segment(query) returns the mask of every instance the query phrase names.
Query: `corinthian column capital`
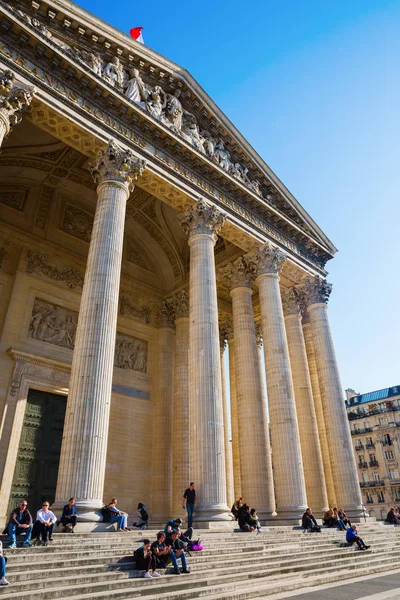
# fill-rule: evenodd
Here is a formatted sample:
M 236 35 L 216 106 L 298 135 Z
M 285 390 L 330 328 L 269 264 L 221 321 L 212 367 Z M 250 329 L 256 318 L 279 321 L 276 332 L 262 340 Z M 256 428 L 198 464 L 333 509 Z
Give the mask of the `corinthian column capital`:
M 307 278 L 301 287 L 302 303 L 308 307 L 314 304 L 327 304 L 332 290 L 332 285 L 325 280 L 318 277 L 312 278 Z
M 233 337 L 233 327 L 232 320 L 230 319 L 225 319 L 224 321 L 219 324 L 220 343 L 220 347 L 221 349 L 225 349 L 226 348 L 227 340 L 228 340 Z
M 119 183 L 126 187 L 129 192 L 133 190 L 134 184 L 139 176 L 141 176 L 146 166 L 146 161 L 138 157 L 131 151 L 119 146 L 115 140 L 111 139 L 105 149 L 99 151 L 95 161 L 89 165 L 90 171 L 95 183 L 99 185 L 106 182 L 112 182 Z
M 186 290 L 182 290 L 175 295 L 172 299 L 172 305 L 175 315 L 175 319 L 179 318 L 188 317 L 189 315 L 189 296 Z
M 267 242 L 261 246 L 248 258 L 254 266 L 255 273 L 257 278 L 264 275 L 279 275 L 287 258 L 287 254 L 274 246 L 269 242 Z
M 173 328 L 175 319 L 174 304 L 173 299 L 167 299 L 169 300 L 164 300 L 160 309 L 157 313 L 156 317 L 159 327 L 165 328 Z
M 263 344 L 263 340 L 262 325 L 261 323 L 257 323 L 255 324 L 256 338 L 256 344 L 258 348 L 262 348 Z
M 25 87 L 19 86 L 14 83 L 15 77 L 11 71 L 0 71 L 0 118 L 5 128 L 4 135 L 8 135 L 13 126 L 20 122 L 23 110 L 30 105 L 34 94 L 36 90 L 34 87 Z
M 194 207 L 185 212 L 184 214 L 179 216 L 180 223 L 186 235 L 190 238 L 197 235 L 207 235 L 212 236 L 214 243 L 216 242 L 218 233 L 222 228 L 226 219 L 226 213 L 222 212 L 215 207 L 207 203 L 204 199 L 200 198 Z
M 281 296 L 282 300 L 283 311 L 285 316 L 292 315 L 300 315 L 300 301 L 299 294 L 295 288 L 291 286 L 286 292 L 282 292 Z
M 219 275 L 221 279 L 231 290 L 240 287 L 247 287 L 251 288 L 255 273 L 255 269 L 253 263 L 245 256 L 241 256 L 232 263 L 232 262 L 219 270 Z

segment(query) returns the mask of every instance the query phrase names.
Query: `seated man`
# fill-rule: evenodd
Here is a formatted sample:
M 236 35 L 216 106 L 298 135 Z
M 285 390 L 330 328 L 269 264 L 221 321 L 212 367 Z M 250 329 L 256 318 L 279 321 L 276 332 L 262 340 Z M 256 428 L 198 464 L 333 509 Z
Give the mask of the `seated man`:
M 250 512 L 250 507 L 247 505 L 243 505 L 242 509 L 240 511 L 237 519 L 239 524 L 240 530 L 246 532 L 254 531 L 256 528 L 253 524 L 251 519 Z
M 370 548 L 370 546 L 365 544 L 364 542 L 358 535 L 357 529 L 355 525 L 353 525 L 347 530 L 346 535 L 346 542 L 351 545 L 355 543 L 357 544 L 360 550 L 366 550 Z
M 134 558 L 136 569 L 145 571 L 144 576 L 145 578 L 160 577 L 160 575 L 156 570 L 156 558 L 153 554 L 150 545 L 150 539 L 143 539 L 142 544 L 134 553 Z M 150 574 L 150 570 L 152 570 L 152 574 Z
M 2 543 L 0 539 L 0 586 L 4 586 L 9 584 L 5 576 L 6 574 L 6 561 L 4 556 L 3 555 Z
M 34 525 L 34 536 L 38 541 L 41 535 L 42 541 L 42 545 L 47 546 L 49 541 L 53 541 L 53 532 L 57 519 L 53 512 L 49 510 L 49 502 L 45 501 L 42 504 L 42 509 L 37 512 L 36 521 Z
M 321 532 L 321 528 L 318 525 L 316 520 L 310 508 L 307 508 L 305 512 L 302 517 L 302 525 L 303 529 L 313 532 Z
M 170 553 L 169 555 L 172 561 L 174 568 L 174 574 L 180 575 L 181 572 L 178 566 L 178 558 L 182 559 L 181 560 L 182 566 L 182 573 L 188 573 L 190 572 L 187 568 L 186 558 L 184 549 L 181 546 L 179 540 L 177 531 L 173 531 L 167 534 L 166 541 L 166 547 L 170 546 Z
M 25 532 L 25 539 L 22 547 L 30 547 L 31 545 L 30 541 L 32 530 L 32 517 L 28 509 L 26 500 L 22 500 L 17 508 L 13 510 L 10 516 L 8 525 L 5 531 L 7 531 L 10 538 L 10 548 L 16 548 L 16 536 Z
M 181 527 L 183 523 L 182 519 L 180 518 L 176 518 L 178 519 L 173 519 L 169 520 L 165 526 L 164 531 L 165 534 L 167 535 Z
M 385 522 L 396 525 L 399 525 L 400 522 L 395 513 L 395 509 L 393 508 L 391 508 L 388 513 L 386 518 Z
M 156 567 L 162 568 L 166 568 L 167 564 L 172 561 L 171 552 L 171 547 L 166 545 L 166 536 L 164 532 L 160 531 L 157 535 L 157 540 L 151 544 L 151 548 L 154 555 L 156 559 Z
M 117 499 L 113 498 L 111 502 L 102 509 L 103 518 L 103 522 L 117 523 L 117 531 L 131 531 L 127 526 L 128 513 L 121 511 L 116 507 L 117 503 Z
M 75 498 L 71 497 L 69 500 L 68 504 L 64 506 L 62 515 L 60 521 L 63 526 L 63 534 L 68 530 L 72 533 L 74 533 L 74 528 L 76 525 L 77 519 L 76 512 Z

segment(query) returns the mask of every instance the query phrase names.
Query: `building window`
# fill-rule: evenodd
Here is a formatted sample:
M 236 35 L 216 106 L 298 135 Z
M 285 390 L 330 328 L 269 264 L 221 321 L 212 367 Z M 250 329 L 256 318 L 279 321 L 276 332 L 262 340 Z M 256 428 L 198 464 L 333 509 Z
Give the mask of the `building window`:
M 384 424 L 384 422 L 383 418 L 379 417 L 377 420 L 377 425 L 380 426 Z
M 384 434 L 381 439 L 383 445 L 385 446 L 389 445 L 390 446 L 392 445 L 392 441 L 390 435 L 388 434 Z
M 393 460 L 394 458 L 394 454 L 392 450 L 389 450 L 385 451 L 385 458 L 388 460 Z
M 376 481 L 380 481 L 380 477 L 379 472 L 374 471 L 373 474 L 373 480 Z
M 373 499 L 371 494 L 368 491 L 366 494 L 366 500 L 367 504 L 371 504 L 373 503 Z
M 388 474 L 389 472 L 389 478 L 390 480 L 394 480 L 399 479 L 399 473 L 398 469 L 389 469 Z
M 378 501 L 380 503 L 384 503 L 385 501 L 384 497 L 384 493 L 381 491 L 377 493 Z

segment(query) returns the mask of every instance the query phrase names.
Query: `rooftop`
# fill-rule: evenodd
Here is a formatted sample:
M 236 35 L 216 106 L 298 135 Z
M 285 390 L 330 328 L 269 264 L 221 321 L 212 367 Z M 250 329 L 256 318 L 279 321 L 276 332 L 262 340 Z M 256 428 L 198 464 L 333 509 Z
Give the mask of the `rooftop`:
M 348 400 L 345 401 L 347 407 L 354 406 L 371 402 L 379 400 L 384 400 L 390 398 L 394 396 L 400 395 L 400 385 L 395 386 L 374 391 L 354 396 Z

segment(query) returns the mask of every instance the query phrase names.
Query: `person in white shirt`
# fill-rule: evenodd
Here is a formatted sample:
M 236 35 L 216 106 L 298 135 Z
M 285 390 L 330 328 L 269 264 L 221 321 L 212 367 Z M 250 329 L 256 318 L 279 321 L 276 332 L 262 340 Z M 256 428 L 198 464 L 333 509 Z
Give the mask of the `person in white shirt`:
M 4 555 L 3 557 L 3 552 L 2 543 L 0 539 L 0 586 L 4 586 L 9 584 L 5 577 L 6 573 L 6 561 Z
M 49 540 L 53 542 L 53 532 L 54 528 L 57 518 L 52 511 L 49 510 L 49 502 L 44 501 L 42 505 L 42 509 L 37 512 L 36 523 L 35 521 L 34 530 L 36 534 L 36 539 L 39 540 L 40 534 L 42 539 L 42 545 L 47 546 Z

